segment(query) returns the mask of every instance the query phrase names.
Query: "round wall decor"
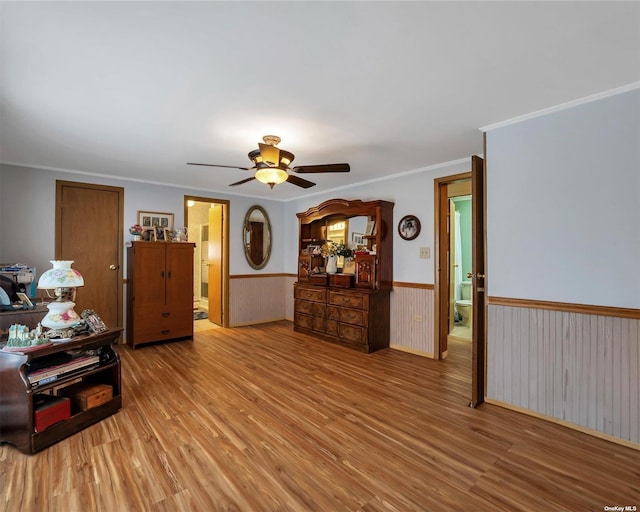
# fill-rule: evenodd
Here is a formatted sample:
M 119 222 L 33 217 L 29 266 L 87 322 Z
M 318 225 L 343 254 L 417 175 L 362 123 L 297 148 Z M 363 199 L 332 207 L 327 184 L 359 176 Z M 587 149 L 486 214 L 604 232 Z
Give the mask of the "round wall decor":
M 421 229 L 420 221 L 416 216 L 412 215 L 405 215 L 400 221 L 398 225 L 398 232 L 401 238 L 405 240 L 412 240 L 416 238 L 419 234 Z

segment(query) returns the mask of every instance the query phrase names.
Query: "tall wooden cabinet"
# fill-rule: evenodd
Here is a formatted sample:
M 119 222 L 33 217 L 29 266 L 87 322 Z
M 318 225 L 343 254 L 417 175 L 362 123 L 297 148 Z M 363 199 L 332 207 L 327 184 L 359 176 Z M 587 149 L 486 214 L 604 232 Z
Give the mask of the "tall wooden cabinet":
M 182 242 L 155 242 L 133 241 L 127 252 L 127 340 L 133 349 L 139 344 L 193 336 L 193 257 L 195 244 Z
M 323 339 L 365 352 L 371 352 L 389 346 L 390 326 L 390 295 L 393 279 L 393 203 L 385 201 L 369 201 L 332 199 L 297 215 L 299 220 L 298 280 L 294 285 L 294 330 L 307 333 Z M 362 239 L 362 250 L 355 257 L 355 279 L 333 279 L 337 276 L 324 276 L 313 271 L 324 266 L 324 257 L 314 253 L 313 248 L 323 245 L 328 240 L 327 227 L 337 221 L 344 221 L 349 227 L 347 243 Z M 363 232 L 355 232 L 359 225 Z

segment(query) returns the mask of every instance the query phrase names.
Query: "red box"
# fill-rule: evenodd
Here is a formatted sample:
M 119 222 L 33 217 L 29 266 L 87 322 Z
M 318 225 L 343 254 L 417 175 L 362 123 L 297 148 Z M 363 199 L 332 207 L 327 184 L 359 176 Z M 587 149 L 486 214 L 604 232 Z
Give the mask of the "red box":
M 68 398 L 41 394 L 36 394 L 33 399 L 34 417 L 34 426 L 35 432 L 41 432 L 50 426 L 56 423 L 70 418 L 71 414 L 70 400 Z

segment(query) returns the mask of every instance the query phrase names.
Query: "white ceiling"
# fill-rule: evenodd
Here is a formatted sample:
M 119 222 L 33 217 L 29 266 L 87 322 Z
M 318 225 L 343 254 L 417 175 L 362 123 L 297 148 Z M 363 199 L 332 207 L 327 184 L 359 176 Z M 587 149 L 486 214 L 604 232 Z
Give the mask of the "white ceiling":
M 640 81 L 640 2 L 490 2 L 1 2 L 0 49 L 0 162 L 81 172 L 284 200 L 464 158 L 483 152 L 481 127 Z M 228 184 L 251 176 L 246 171 L 187 166 L 186 161 L 250 166 L 246 153 L 255 148 L 263 135 L 273 133 L 283 138 L 280 147 L 296 154 L 295 165 L 350 162 L 352 173 L 303 175 L 318 185 L 307 190 L 285 183 L 271 189 L 255 181 L 229 189 Z

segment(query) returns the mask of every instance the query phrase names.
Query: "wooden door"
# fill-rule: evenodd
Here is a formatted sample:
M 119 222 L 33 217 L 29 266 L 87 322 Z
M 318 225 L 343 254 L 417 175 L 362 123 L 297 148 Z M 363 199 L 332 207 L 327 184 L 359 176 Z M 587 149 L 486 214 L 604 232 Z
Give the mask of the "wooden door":
M 209 303 L 208 316 L 210 321 L 218 325 L 223 325 L 223 248 L 224 244 L 223 231 L 224 216 L 223 212 L 224 206 L 219 204 L 213 204 L 209 210 L 209 252 L 208 256 L 209 264 L 208 270 L 209 288 L 209 295 L 208 299 Z
M 135 302 L 137 306 L 154 306 L 163 307 L 165 303 L 165 243 L 140 242 L 134 244 L 134 270 L 133 274 L 135 282 Z
M 166 266 L 165 273 L 166 295 L 166 303 L 172 308 L 187 308 L 191 310 L 193 305 L 193 286 L 194 244 L 190 243 L 168 243 L 163 245 L 166 252 Z
M 85 286 L 77 289 L 75 310 L 79 313 L 85 309 L 93 309 L 102 319 L 108 327 L 121 327 L 123 298 L 122 287 L 122 268 L 124 193 L 124 188 L 63 181 L 56 181 L 56 229 L 55 258 L 59 260 L 74 260 L 73 267 L 83 275 Z
M 249 259 L 256 265 L 261 265 L 264 261 L 264 222 L 249 222 L 250 234 L 250 241 Z
M 486 303 L 485 280 L 485 235 L 486 231 L 485 210 L 485 183 L 486 177 L 483 158 L 473 155 L 472 160 L 472 228 L 473 232 L 472 269 L 473 296 L 472 294 L 473 322 L 472 331 L 473 335 L 472 354 L 472 400 L 470 405 L 474 407 L 484 402 L 485 390 L 486 318 L 485 319 Z

